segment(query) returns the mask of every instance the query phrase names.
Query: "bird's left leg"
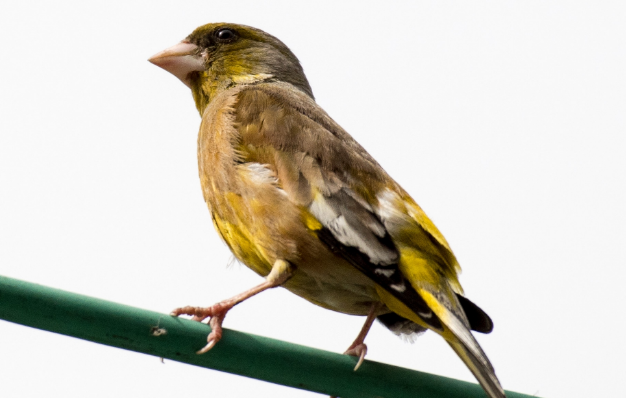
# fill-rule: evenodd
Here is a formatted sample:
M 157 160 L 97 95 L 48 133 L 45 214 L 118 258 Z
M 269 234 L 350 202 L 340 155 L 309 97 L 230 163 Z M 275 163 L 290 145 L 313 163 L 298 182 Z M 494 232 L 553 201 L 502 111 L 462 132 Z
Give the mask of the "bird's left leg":
M 286 282 L 293 274 L 294 268 L 289 262 L 282 260 L 277 260 L 274 264 L 269 275 L 266 278 L 264 282 L 229 299 L 220 302 L 210 307 L 198 307 L 188 306 L 175 309 L 171 314 L 172 316 L 187 315 L 193 315 L 192 320 L 201 321 L 210 317 L 209 325 L 211 326 L 211 333 L 207 336 L 207 345 L 196 353 L 201 354 L 206 353 L 222 338 L 222 324 L 227 312 L 239 303 L 265 290 L 279 286 Z
M 364 342 L 365 338 L 371 327 L 375 319 L 378 312 L 382 306 L 382 303 L 378 302 L 373 303 L 368 314 L 365 322 L 359 334 L 355 340 L 352 344 L 344 354 L 358 357 L 359 359 L 354 369 L 355 371 L 360 367 L 364 360 L 365 356 L 367 352 L 367 347 Z

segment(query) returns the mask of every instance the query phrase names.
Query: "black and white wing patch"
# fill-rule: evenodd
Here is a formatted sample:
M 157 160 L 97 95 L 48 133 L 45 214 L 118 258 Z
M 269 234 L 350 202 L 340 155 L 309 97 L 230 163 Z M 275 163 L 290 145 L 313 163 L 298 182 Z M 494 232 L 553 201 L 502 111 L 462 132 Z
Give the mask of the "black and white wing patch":
M 411 309 L 426 323 L 434 329 L 441 330 L 442 324 L 420 295 L 412 288 L 399 269 L 398 264 L 399 254 L 388 232 L 367 204 L 355 199 L 355 195 L 348 192 L 344 187 L 330 196 L 318 194 L 309 207 L 311 212 L 324 227 L 316 231 L 319 238 L 331 251 L 345 259 L 371 279 Z

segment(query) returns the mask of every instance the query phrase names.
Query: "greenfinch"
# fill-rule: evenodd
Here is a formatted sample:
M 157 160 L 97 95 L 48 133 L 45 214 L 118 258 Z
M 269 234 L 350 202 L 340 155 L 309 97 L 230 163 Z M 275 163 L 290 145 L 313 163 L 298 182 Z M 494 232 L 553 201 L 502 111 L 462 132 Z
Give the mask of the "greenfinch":
M 221 339 L 223 318 L 233 306 L 266 289 L 281 286 L 319 306 L 342 313 L 367 316 L 365 325 L 346 353 L 359 357 L 357 369 L 367 350 L 364 339 L 375 318 L 397 335 L 411 335 L 429 329 L 442 336 L 467 366 L 491 398 L 506 397 L 492 366 L 470 330 L 489 333 L 494 326 L 488 315 L 464 296 L 458 277 L 460 266 L 443 235 L 404 189 L 390 177 L 376 161 L 316 103 L 310 86 L 297 57 L 280 40 L 258 29 L 230 23 L 212 23 L 197 28 L 183 41 L 151 57 L 149 61 L 172 73 L 191 89 L 196 106 L 202 118 L 198 139 L 198 163 L 202 191 L 216 229 L 238 260 L 266 279 L 263 283 L 232 298 L 208 307 L 184 307 L 174 310 L 173 315 L 192 315 L 198 322 L 208 318 L 212 329 L 202 353 L 212 348 Z

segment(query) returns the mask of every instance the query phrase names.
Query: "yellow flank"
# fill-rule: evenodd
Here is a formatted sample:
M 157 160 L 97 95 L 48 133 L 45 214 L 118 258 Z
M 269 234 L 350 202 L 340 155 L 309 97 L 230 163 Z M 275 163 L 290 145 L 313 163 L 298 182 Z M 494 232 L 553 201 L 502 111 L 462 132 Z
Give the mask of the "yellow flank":
M 260 245 L 254 234 L 251 234 L 249 229 L 245 224 L 240 222 L 232 223 L 220 218 L 214 218 L 214 224 L 229 247 L 238 259 L 244 263 L 255 272 L 262 276 L 266 276 L 271 270 L 272 264 L 268 259 L 267 253 L 263 249 L 262 245 Z M 236 214 L 241 207 L 240 200 L 235 194 L 227 193 L 226 195 L 228 203 L 230 203 L 232 209 Z

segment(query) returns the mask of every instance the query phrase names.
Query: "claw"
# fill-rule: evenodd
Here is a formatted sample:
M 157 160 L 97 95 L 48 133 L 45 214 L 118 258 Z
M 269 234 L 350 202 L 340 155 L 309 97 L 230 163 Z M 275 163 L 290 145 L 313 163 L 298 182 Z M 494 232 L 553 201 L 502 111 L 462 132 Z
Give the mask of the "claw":
M 354 369 L 354 372 L 358 370 L 362 364 L 367 353 L 367 345 L 363 343 L 362 343 L 349 348 L 344 354 L 350 355 L 352 356 L 359 357 L 359 359 Z
M 212 349 L 215 345 L 217 343 L 217 339 L 212 339 L 210 334 L 207 340 L 209 342 L 200 350 L 197 351 L 196 354 L 200 355 L 205 353 Z
M 212 330 L 211 331 L 207 338 L 207 345 L 197 352 L 197 354 L 203 354 L 207 352 L 214 347 L 216 343 L 220 341 L 222 336 L 222 323 L 224 319 L 226 312 L 220 314 L 216 314 L 209 322 Z
M 365 349 L 361 352 L 359 359 L 354 369 L 354 371 L 357 371 L 362 364 L 366 355 L 367 351 L 367 349 L 365 345 L 364 344 Z

